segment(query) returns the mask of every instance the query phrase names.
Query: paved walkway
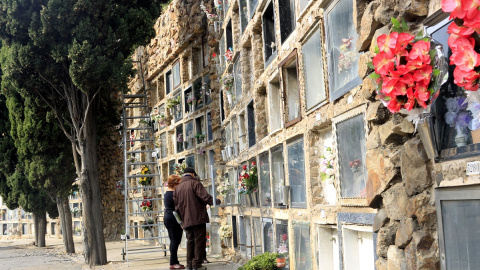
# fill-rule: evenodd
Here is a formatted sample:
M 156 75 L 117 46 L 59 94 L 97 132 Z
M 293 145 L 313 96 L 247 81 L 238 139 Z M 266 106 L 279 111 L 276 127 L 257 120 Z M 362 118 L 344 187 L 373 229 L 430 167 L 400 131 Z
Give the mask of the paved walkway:
M 47 247 L 43 248 L 38 248 L 33 245 L 33 239 L 0 240 L 0 269 L 5 270 L 65 270 L 81 270 L 85 269 L 106 270 L 138 269 L 147 270 L 158 270 L 169 269 L 168 253 L 166 258 L 163 252 L 137 254 L 131 257 L 133 260 L 128 263 L 124 261 L 121 253 L 125 243 L 121 241 L 112 241 L 106 243 L 108 264 L 104 266 L 98 266 L 91 268 L 83 263 L 84 261 L 82 253 L 83 246 L 79 237 L 74 238 L 76 254 L 65 254 L 62 239 L 50 238 L 46 238 Z M 211 263 L 203 265 L 209 270 L 236 270 L 240 265 L 225 261 L 225 258 L 209 256 L 208 258 Z M 179 248 L 179 259 L 184 265 L 186 254 L 185 249 Z

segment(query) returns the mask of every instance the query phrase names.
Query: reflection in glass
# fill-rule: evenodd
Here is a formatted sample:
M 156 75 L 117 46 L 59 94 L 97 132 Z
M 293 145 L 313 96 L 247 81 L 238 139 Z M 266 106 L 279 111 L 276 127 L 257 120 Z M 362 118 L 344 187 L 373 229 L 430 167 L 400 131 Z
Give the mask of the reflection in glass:
M 446 260 L 446 269 L 455 269 L 470 270 L 477 269 L 480 264 L 480 258 L 479 254 L 480 246 L 480 200 L 472 200 L 450 201 L 445 200 L 441 202 L 441 210 L 443 225 L 443 230 Z
M 306 104 L 306 110 L 310 109 L 325 99 L 326 97 L 324 81 L 323 70 L 322 49 L 320 28 L 312 34 L 312 35 L 305 43 L 302 48 L 304 68 L 305 78 L 305 82 L 306 94 L 305 98 Z
M 305 170 L 304 153 L 303 138 L 294 143 L 289 145 L 287 149 L 288 151 L 288 171 L 291 190 L 291 197 L 292 207 L 299 207 L 306 208 L 306 191 Z
M 273 148 L 271 152 L 272 158 L 272 175 L 274 194 L 274 205 L 277 206 L 284 205 L 283 190 L 284 185 L 285 187 L 285 177 L 284 166 L 283 147 L 279 146 L 274 149 Z
M 261 206 L 270 207 L 271 207 L 272 203 L 271 195 L 270 176 L 270 168 L 268 152 L 261 155 L 260 154 L 259 162 L 260 164 L 258 173 L 260 177 L 261 192 L 260 197 L 261 202 Z
M 366 152 L 365 145 L 365 130 L 363 118 L 364 118 L 363 113 L 354 117 L 338 123 L 337 126 L 336 131 L 338 150 L 338 160 L 340 172 L 341 192 L 341 197 L 366 197 L 366 191 L 365 187 L 367 172 L 366 174 L 365 161 Z
M 353 19 L 353 0 L 340 0 L 335 5 L 331 11 L 327 13 L 327 36 L 326 38 L 328 51 L 329 75 L 330 73 L 329 82 L 332 101 L 336 99 L 348 91 L 361 82 L 358 76 L 358 60 L 359 56 L 356 50 L 356 42 L 358 37 Z
M 310 229 L 309 225 L 305 224 L 294 224 L 295 244 L 295 261 L 296 269 L 312 269 L 312 256 L 310 248 Z

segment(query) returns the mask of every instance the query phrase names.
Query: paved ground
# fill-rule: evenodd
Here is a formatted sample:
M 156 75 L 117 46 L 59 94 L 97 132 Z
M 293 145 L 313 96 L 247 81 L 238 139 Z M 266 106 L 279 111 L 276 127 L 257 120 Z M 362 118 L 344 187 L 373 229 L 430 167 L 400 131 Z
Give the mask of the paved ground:
M 77 254 L 65 254 L 62 239 L 46 238 L 47 247 L 43 248 L 38 248 L 32 245 L 32 239 L 4 240 L 0 240 L 0 269 L 5 270 L 71 270 L 76 270 L 91 269 L 91 268 L 83 263 L 82 246 L 80 238 L 74 238 Z M 107 254 L 109 263 L 104 266 L 92 267 L 96 270 L 118 270 L 127 269 L 158 270 L 169 269 L 168 256 L 164 258 L 164 253 L 148 253 L 138 254 L 131 259 L 136 259 L 128 263 L 124 261 L 121 254 L 124 243 L 120 241 L 107 242 Z M 235 270 L 241 265 L 227 262 L 224 258 L 209 256 L 211 263 L 203 265 L 209 270 Z M 180 247 L 179 254 L 180 262 L 185 264 L 185 250 Z

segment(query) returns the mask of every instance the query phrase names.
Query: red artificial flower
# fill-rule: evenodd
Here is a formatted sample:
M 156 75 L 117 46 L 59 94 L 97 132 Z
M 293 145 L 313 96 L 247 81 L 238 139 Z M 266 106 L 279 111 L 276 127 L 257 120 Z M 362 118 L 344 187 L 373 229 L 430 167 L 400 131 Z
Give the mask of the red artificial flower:
M 392 113 L 396 113 L 396 112 L 400 111 L 402 104 L 398 103 L 396 97 L 392 97 L 390 101 L 388 102 L 387 107 Z M 352 162 L 350 162 L 350 167 L 353 167 Z
M 416 36 L 406 33 L 400 33 L 398 36 L 397 40 L 399 45 L 403 48 L 405 48 L 415 37 Z
M 450 64 L 454 64 L 460 69 L 464 71 L 468 71 L 472 70 L 480 65 L 480 54 L 476 53 L 475 50 L 471 47 L 464 47 L 464 48 L 453 55 L 451 56 L 450 60 L 451 60 Z
M 416 103 L 413 91 L 413 90 L 411 87 L 407 89 L 407 94 L 408 100 L 404 105 L 405 109 L 409 111 L 413 109 L 414 108 Z
M 452 22 L 449 26 L 447 32 L 447 33 L 452 34 L 463 37 L 469 37 L 473 34 L 474 30 L 468 27 L 464 26 L 459 26 L 454 22 Z
M 421 58 L 424 63 L 425 61 L 424 56 L 427 56 L 429 61 L 430 42 L 421 40 L 413 44 L 412 48 L 407 58 L 409 59 L 407 60 L 414 60 L 420 58 Z
M 288 236 L 286 235 L 288 234 L 283 234 L 282 236 L 282 240 L 285 242 L 286 241 Z
M 464 0 L 463 3 L 463 7 L 466 13 L 465 17 L 463 18 L 464 22 L 464 25 L 468 26 L 480 22 L 480 9 L 479 11 L 480 5 L 480 1 L 478 0 Z
M 414 85 L 414 81 L 413 77 L 411 73 L 407 73 L 404 75 L 399 80 L 403 83 L 405 83 L 408 87 L 412 87 Z
M 463 19 L 466 14 L 466 12 L 463 7 L 462 5 L 465 0 L 442 0 L 441 4 L 442 8 L 443 11 L 447 13 L 449 12 L 451 13 L 450 18 L 450 19 L 457 18 Z
M 249 178 L 249 174 L 247 173 L 245 173 L 244 176 L 245 178 Z
M 400 96 L 408 94 L 407 93 L 407 85 L 404 83 L 399 81 L 399 82 L 396 83 L 394 88 L 392 92 L 392 94 L 397 95 L 395 96 Z
M 379 47 L 379 52 L 384 52 L 390 55 L 391 56 L 396 47 L 398 35 L 398 32 L 392 32 L 390 35 L 384 34 L 378 37 L 377 39 L 377 43 Z
M 151 206 L 151 202 L 149 201 L 147 201 L 146 204 L 147 207 L 150 207 Z
M 216 57 L 216 53 L 214 53 L 213 52 L 212 57 Z
M 384 79 L 383 77 L 382 88 L 382 92 L 389 96 L 390 96 L 394 88 L 398 81 L 398 78 L 386 77 Z
M 475 45 L 475 40 L 471 37 L 462 37 L 457 35 L 451 34 L 449 37 L 447 42 L 449 47 L 452 49 L 453 54 L 457 53 L 457 51 L 462 50 L 464 49 L 462 48 L 473 48 Z
M 457 66 L 454 71 L 454 83 L 459 86 L 463 87 L 467 90 L 472 91 L 477 91 L 479 86 L 478 84 L 480 76 L 479 73 L 474 70 L 468 71 L 464 71 L 460 69 Z
M 252 161 L 252 166 L 256 166 L 256 162 L 254 161 Z
M 387 75 L 390 71 L 394 69 L 394 63 L 391 55 L 388 55 L 388 54 L 384 52 L 380 52 L 380 53 L 376 55 L 373 59 L 373 64 L 375 67 L 375 72 L 378 74 L 383 75 Z
M 243 165 L 243 170 L 246 170 L 247 169 L 247 165 Z
M 420 69 L 416 70 L 413 76 L 414 80 L 417 82 L 423 81 L 426 85 L 428 85 L 430 81 L 433 68 L 431 65 L 425 65 Z
M 425 84 L 421 82 L 420 82 L 416 84 L 416 89 L 415 93 L 420 104 L 420 101 L 427 101 L 430 97 L 430 93 L 428 89 L 428 85 Z

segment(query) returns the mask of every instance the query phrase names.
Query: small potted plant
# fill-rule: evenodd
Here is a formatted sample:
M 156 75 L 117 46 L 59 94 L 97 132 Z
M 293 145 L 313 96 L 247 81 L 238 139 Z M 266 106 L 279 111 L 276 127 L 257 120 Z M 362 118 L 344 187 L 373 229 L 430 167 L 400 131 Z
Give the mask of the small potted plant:
M 286 241 L 285 239 L 284 243 L 280 244 L 277 250 L 278 252 L 277 263 L 277 267 L 285 267 L 286 263 L 286 260 L 288 256 L 288 247 L 285 242 Z M 283 236 L 286 240 L 286 234 L 283 234 L 282 237 L 283 239 Z
M 197 133 L 195 136 L 196 140 L 197 138 L 197 143 L 203 143 L 205 138 L 206 137 L 204 133 Z

